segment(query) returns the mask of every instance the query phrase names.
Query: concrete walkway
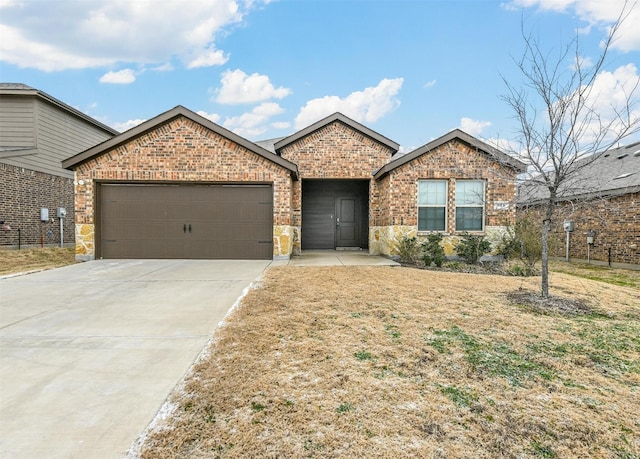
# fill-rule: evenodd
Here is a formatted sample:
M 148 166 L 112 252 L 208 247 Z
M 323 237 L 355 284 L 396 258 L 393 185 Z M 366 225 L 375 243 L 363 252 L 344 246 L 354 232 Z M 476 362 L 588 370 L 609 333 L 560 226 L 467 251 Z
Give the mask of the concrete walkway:
M 353 266 L 357 265 L 380 266 L 399 266 L 399 263 L 387 258 L 381 256 L 371 255 L 365 251 L 335 250 L 304 250 L 301 255 L 293 256 L 288 262 L 288 266 Z
M 104 260 L 74 265 L 63 268 L 0 280 L 0 458 L 120 458 L 154 417 L 166 398 L 188 370 L 224 316 L 244 290 L 270 265 L 270 261 L 173 261 L 169 260 L 113 261 Z

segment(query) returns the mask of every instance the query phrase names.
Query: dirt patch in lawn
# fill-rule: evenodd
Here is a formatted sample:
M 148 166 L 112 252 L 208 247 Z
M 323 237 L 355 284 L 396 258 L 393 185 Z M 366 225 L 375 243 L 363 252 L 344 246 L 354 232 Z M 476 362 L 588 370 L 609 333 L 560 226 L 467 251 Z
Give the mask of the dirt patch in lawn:
M 552 275 L 552 294 L 577 299 L 589 305 L 593 314 L 540 314 L 507 299 L 509 292 L 538 289 L 539 278 L 519 278 L 384 267 L 282 267 L 268 270 L 259 286 L 249 292 L 222 328 L 218 330 L 209 348 L 171 398 L 163 421 L 158 419 L 139 449 L 144 458 L 185 457 L 245 458 L 250 457 L 322 458 L 471 457 L 638 457 L 640 450 L 640 292 L 634 288 L 614 286 L 561 274 Z
M 36 248 L 20 250 L 0 250 L 0 275 L 4 275 L 28 272 L 30 271 L 54 268 L 76 263 L 75 256 L 75 249 L 73 248 Z

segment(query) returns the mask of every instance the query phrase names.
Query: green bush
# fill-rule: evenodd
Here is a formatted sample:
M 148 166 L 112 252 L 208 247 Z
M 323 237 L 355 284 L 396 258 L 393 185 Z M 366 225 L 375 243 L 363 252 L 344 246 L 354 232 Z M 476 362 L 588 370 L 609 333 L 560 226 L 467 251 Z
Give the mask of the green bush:
M 523 266 L 516 264 L 512 266 L 507 270 L 512 276 L 527 277 L 534 275 L 535 275 L 535 270 L 527 266 Z
M 523 268 L 523 273 L 531 273 L 521 275 L 532 275 L 535 271 L 535 265 L 541 258 L 542 247 L 541 244 L 541 227 L 540 223 L 535 221 L 531 216 L 525 214 L 519 216 L 514 227 L 508 227 L 506 233 L 503 237 L 498 248 L 498 253 L 508 260 L 515 259 L 522 261 L 525 266 Z
M 465 232 L 461 237 L 463 237 L 456 247 L 456 253 L 466 262 L 470 264 L 477 264 L 482 256 L 490 251 L 491 245 L 489 241 L 485 240 L 485 236 L 476 236 Z
M 432 233 L 427 236 L 427 240 L 421 244 L 424 252 L 423 259 L 425 266 L 429 267 L 433 262 L 438 267 L 442 267 L 445 257 L 444 249 L 441 244 L 443 239 L 443 235 L 439 233 Z
M 400 257 L 400 261 L 406 263 L 414 263 L 418 258 L 420 251 L 420 247 L 416 237 L 409 237 L 405 235 L 398 241 L 396 245 L 398 253 Z

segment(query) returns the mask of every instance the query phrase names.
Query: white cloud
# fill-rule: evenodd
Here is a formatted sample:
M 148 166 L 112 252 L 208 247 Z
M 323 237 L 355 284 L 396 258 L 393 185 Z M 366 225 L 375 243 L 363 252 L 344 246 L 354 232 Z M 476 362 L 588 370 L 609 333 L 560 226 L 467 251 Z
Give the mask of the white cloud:
M 284 129 L 288 129 L 291 127 L 291 123 L 289 122 L 283 121 L 281 122 L 277 122 L 271 123 L 271 126 L 272 128 L 281 130 Z
M 480 136 L 483 130 L 487 127 L 491 126 L 492 123 L 488 121 L 474 120 L 470 118 L 464 117 L 460 121 L 460 129 L 465 132 L 471 135 L 476 137 Z
M 291 90 L 283 87 L 275 88 L 268 76 L 255 73 L 248 75 L 240 69 L 232 70 L 228 70 L 223 73 L 221 79 L 222 87 L 214 91 L 217 95 L 214 101 L 224 104 L 234 104 L 253 103 L 265 101 L 271 99 L 282 99 L 290 94 Z
M 438 82 L 434 79 L 429 81 L 424 84 L 424 88 L 430 88 L 434 86 Z
M 612 135 L 621 131 L 623 126 L 620 122 L 616 122 L 617 112 L 625 113 L 625 104 L 633 93 L 636 104 L 632 106 L 629 115 L 632 120 L 640 120 L 640 109 L 637 104 L 640 99 L 640 77 L 637 67 L 633 64 L 629 64 L 616 68 L 613 72 L 605 71 L 598 74 L 594 83 L 586 104 L 591 110 L 599 116 L 599 120 L 594 119 L 587 129 L 583 141 L 590 142 L 601 129 L 601 125 L 608 126 L 613 120 L 615 124 L 611 126 Z
M 134 82 L 136 78 L 135 73 L 133 69 L 124 69 L 119 71 L 111 71 L 105 74 L 99 79 L 100 83 L 119 84 L 129 84 Z
M 225 64 L 228 60 L 228 56 L 225 56 L 223 52 L 219 50 L 216 50 L 213 46 L 208 49 L 204 51 L 199 52 L 194 58 L 187 63 L 187 68 L 191 69 L 193 68 L 208 67 L 216 65 L 221 65 Z
M 400 102 L 397 96 L 403 84 L 404 78 L 397 78 L 393 79 L 383 79 L 377 86 L 366 88 L 362 91 L 356 91 L 343 98 L 336 96 L 328 96 L 310 100 L 302 107 L 295 120 L 296 129 L 300 129 L 313 123 L 335 112 L 340 112 L 359 122 L 374 122 L 399 106 Z
M 117 130 L 117 131 L 122 132 L 126 131 L 146 121 L 146 119 L 134 119 L 123 122 L 117 123 L 112 124 L 112 127 Z
M 208 119 L 214 123 L 218 123 L 221 118 L 221 116 L 217 114 L 213 113 L 208 113 L 204 111 L 197 111 L 196 113 L 201 116 Z
M 152 68 L 151 70 L 161 72 L 165 72 L 172 71 L 174 70 L 174 66 L 169 62 L 167 62 L 165 63 Z
M 31 67 L 46 71 L 53 71 L 65 69 L 77 69 L 102 66 L 112 63 L 112 59 L 77 55 L 58 48 L 46 42 L 35 41 L 25 37 L 19 29 L 0 24 L 0 60 L 14 64 L 20 67 Z
M 249 10 L 265 1 L 221 0 L 189 0 L 188 5 L 182 0 L 163 0 L 160 4 L 154 0 L 103 0 L 99 2 L 70 0 L 15 2 L 0 0 L 2 8 L 0 19 L 0 59 L 20 67 L 51 71 L 115 65 L 119 63 L 156 64 L 168 62 L 176 58 L 190 68 L 223 64 L 229 58 L 215 46 L 215 37 L 227 27 L 241 22 Z
M 577 71 L 579 67 L 580 68 L 584 70 L 594 65 L 593 59 L 589 57 L 580 56 L 576 56 L 574 64 L 573 64 L 569 67 L 573 71 Z
M 397 155 L 393 158 L 398 158 L 405 155 L 406 154 L 411 152 L 418 148 L 417 146 L 413 146 L 413 145 L 408 146 L 400 145 Z
M 271 102 L 266 102 L 255 107 L 252 111 L 239 116 L 226 119 L 223 125 L 228 129 L 244 137 L 252 137 L 260 135 L 268 130 L 268 122 L 271 117 L 285 112 L 277 103 Z
M 625 0 L 513 0 L 507 7 L 537 7 L 542 10 L 566 13 L 572 11 L 576 13 L 581 20 L 588 22 L 589 26 L 579 29 L 583 33 L 588 32 L 593 25 L 606 26 L 617 19 L 625 4 Z M 617 49 L 624 52 L 640 50 L 640 13 L 640 3 L 631 3 L 632 8 L 622 25 L 617 39 L 612 45 L 612 49 Z
M 517 157 L 521 157 L 523 151 L 522 146 L 518 143 L 514 141 L 503 138 L 489 138 L 487 139 L 483 139 L 484 142 L 494 147 L 503 152 L 511 155 Z

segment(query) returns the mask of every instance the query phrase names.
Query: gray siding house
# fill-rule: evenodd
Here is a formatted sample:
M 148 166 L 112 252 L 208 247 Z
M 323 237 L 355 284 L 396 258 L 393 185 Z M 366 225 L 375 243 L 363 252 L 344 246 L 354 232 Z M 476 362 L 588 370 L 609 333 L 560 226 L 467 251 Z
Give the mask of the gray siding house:
M 59 245 L 61 240 L 60 221 L 57 208 L 66 209 L 66 215 L 62 220 L 64 243 L 74 244 L 74 196 L 73 173 L 62 168 L 61 161 L 66 158 L 111 138 L 118 132 L 68 105 L 41 91 L 21 83 L 0 83 L 0 184 L 0 248 L 40 245 Z

